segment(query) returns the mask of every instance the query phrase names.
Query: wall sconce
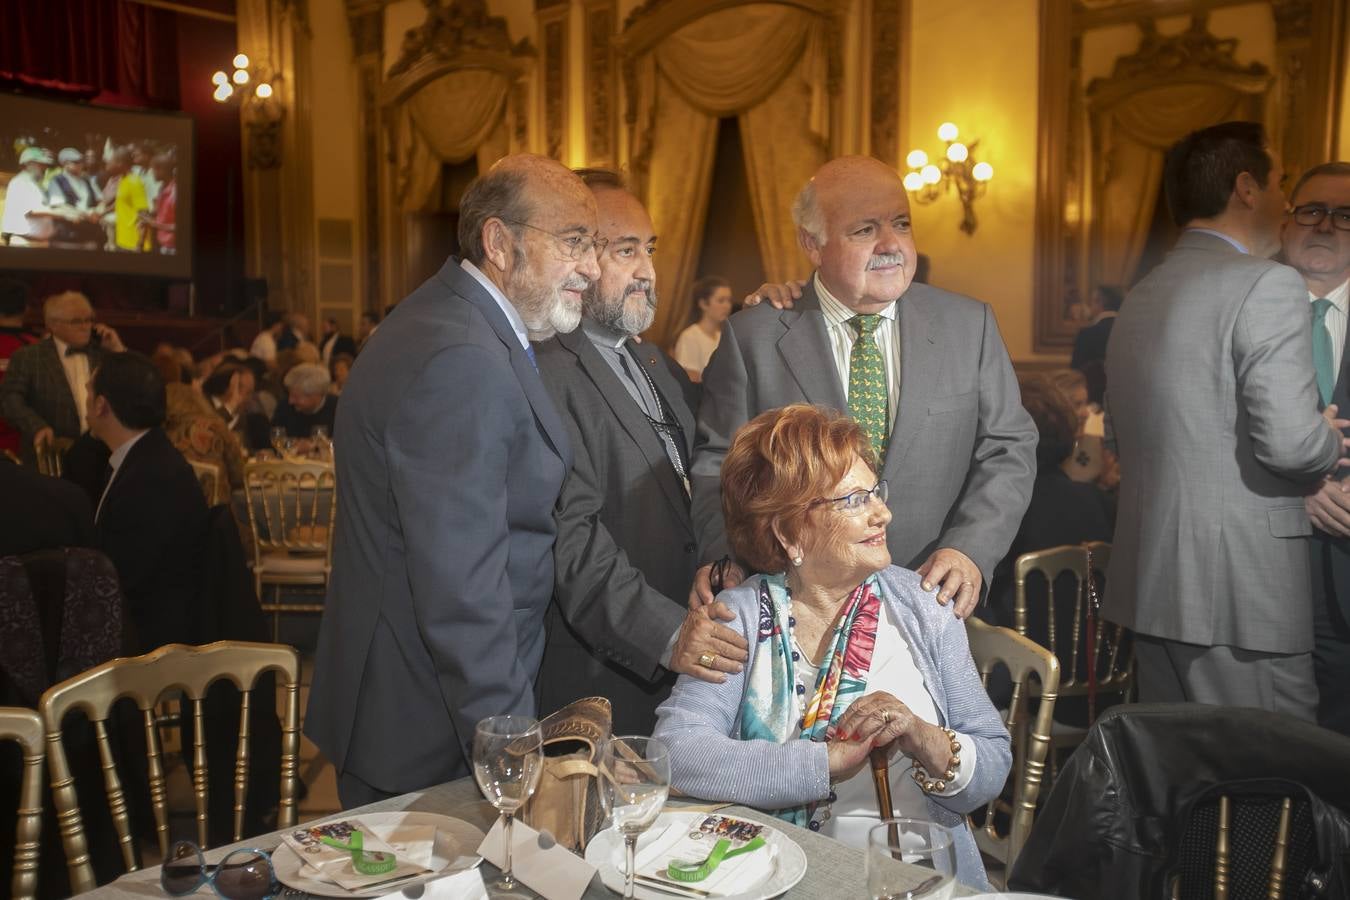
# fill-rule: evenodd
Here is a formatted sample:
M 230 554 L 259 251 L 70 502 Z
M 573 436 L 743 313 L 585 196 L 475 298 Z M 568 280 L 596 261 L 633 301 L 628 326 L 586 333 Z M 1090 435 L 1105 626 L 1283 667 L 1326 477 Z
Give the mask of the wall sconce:
M 226 103 L 238 96 L 241 103 L 242 118 L 248 132 L 248 162 L 252 168 L 274 168 L 280 164 L 280 150 L 281 124 L 285 112 L 275 92 L 274 83 L 277 79 L 264 67 L 252 67 L 250 58 L 245 53 L 239 53 L 232 59 L 233 71 L 218 70 L 211 76 L 214 86 L 213 99 L 220 103 Z
M 976 231 L 977 223 L 973 208 L 974 200 L 984 193 L 986 184 L 993 176 L 993 168 L 988 162 L 976 162 L 973 154 L 979 140 L 966 144 L 957 140 L 959 133 L 956 124 L 947 121 L 938 128 L 938 137 L 947 144 L 943 157 L 938 163 L 931 162 L 923 150 L 913 149 L 905 159 L 910 171 L 903 178 L 904 186 L 920 204 L 929 204 L 954 188 L 961 202 L 964 214 L 960 229 L 970 235 Z

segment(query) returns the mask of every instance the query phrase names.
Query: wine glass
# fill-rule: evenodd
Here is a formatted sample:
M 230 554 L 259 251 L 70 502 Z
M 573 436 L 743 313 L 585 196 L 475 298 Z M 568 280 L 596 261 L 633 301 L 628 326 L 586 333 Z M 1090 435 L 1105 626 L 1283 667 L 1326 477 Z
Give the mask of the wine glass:
M 279 458 L 285 459 L 288 455 L 287 451 L 290 443 L 290 439 L 286 428 L 282 426 L 272 426 L 269 433 L 271 445 L 277 453 Z
M 313 440 L 313 455 L 320 460 L 327 460 L 331 458 L 332 443 L 328 427 L 324 425 L 314 425 L 311 430 L 311 436 Z
M 615 829 L 623 836 L 625 844 L 625 900 L 633 900 L 635 887 L 635 852 L 638 839 L 657 819 L 668 797 L 671 775 L 669 753 L 664 744 L 655 738 L 634 736 L 616 736 L 610 738 L 604 749 L 600 781 L 601 799 Z
M 878 900 L 948 900 L 955 890 L 956 868 L 955 836 L 949 828 L 930 821 L 908 818 L 883 819 L 869 830 L 865 864 L 869 898 Z
M 542 734 L 538 720 L 523 716 L 505 715 L 485 718 L 476 727 L 472 752 L 475 777 L 482 793 L 502 814 L 505 849 L 501 877 L 491 885 L 506 892 L 515 889 L 518 883 L 512 876 L 512 827 L 514 816 L 534 792 L 538 784 L 543 764 Z

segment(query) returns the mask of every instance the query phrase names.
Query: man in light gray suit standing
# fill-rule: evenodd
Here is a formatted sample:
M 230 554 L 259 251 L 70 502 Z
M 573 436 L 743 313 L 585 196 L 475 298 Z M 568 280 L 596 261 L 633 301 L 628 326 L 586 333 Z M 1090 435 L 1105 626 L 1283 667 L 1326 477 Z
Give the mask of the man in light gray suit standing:
M 1135 631 L 1140 699 L 1146 702 L 1182 701 L 1260 707 L 1314 721 L 1317 698 L 1311 658 L 1313 635 L 1307 536 L 1312 532 L 1302 497 L 1338 465 L 1343 443 L 1334 423 L 1334 406 L 1320 416 L 1312 363 L 1306 288 L 1296 272 L 1267 258 L 1280 248 L 1280 228 L 1285 208 L 1280 166 L 1257 123 L 1231 122 L 1194 132 L 1168 151 L 1163 184 L 1172 218 L 1184 230 L 1171 254 L 1129 292 L 1107 350 L 1107 415 L 1121 461 L 1120 502 L 1103 615 Z
M 596 206 L 586 185 L 560 164 L 542 157 L 518 156 L 502 160 L 469 187 L 460 203 L 459 237 L 463 261 L 453 259 L 395 308 L 354 364 L 337 417 L 334 436 L 338 491 L 334 565 L 318 647 L 305 731 L 337 768 L 340 799 L 346 808 L 468 775 L 475 725 L 486 715 L 535 713 L 534 679 L 544 647 L 544 616 L 553 591 L 554 505 L 573 456 L 568 436 L 537 372 L 528 338 L 543 339 L 578 325 L 583 292 L 599 275 L 595 254 Z
M 706 371 L 692 473 L 694 518 L 705 562 L 726 553 L 719 480 L 721 464 L 737 428 L 762 411 L 804 401 L 848 412 L 864 427 L 881 461 L 881 477 L 889 482 L 892 517 L 887 532 L 892 559 L 923 574 L 925 589 L 939 588 L 938 599 L 964 617 L 975 607 L 993 569 L 1010 544 L 1028 504 L 1035 475 L 1036 428 L 1021 404 L 1014 372 L 991 310 L 984 303 L 913 281 L 917 260 L 907 194 L 895 169 L 868 157 L 841 157 L 825 164 L 799 194 L 793 210 L 801 244 L 816 271 L 791 310 L 762 304 L 732 316 Z

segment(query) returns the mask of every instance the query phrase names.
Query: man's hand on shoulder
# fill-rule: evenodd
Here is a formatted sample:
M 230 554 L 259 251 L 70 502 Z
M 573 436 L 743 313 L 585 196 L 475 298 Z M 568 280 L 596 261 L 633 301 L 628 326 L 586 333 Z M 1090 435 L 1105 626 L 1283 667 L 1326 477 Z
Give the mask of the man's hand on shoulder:
M 740 634 L 720 624 L 716 620 L 728 621 L 735 618 L 733 612 L 724 603 L 716 602 L 709 606 L 688 611 L 671 654 L 670 670 L 715 683 L 723 683 L 727 673 L 739 673 L 748 659 L 748 643 Z
M 745 297 L 742 304 L 745 309 L 766 301 L 776 309 L 792 309 L 796 300 L 800 298 L 805 285 L 805 281 L 790 281 L 782 284 L 774 283 L 765 283 Z
M 922 588 L 927 591 L 938 589 L 937 602 L 944 606 L 954 598 L 954 610 L 957 618 L 966 619 L 977 605 L 982 585 L 982 574 L 973 561 L 963 553 L 951 548 L 939 548 L 916 570 L 922 579 Z

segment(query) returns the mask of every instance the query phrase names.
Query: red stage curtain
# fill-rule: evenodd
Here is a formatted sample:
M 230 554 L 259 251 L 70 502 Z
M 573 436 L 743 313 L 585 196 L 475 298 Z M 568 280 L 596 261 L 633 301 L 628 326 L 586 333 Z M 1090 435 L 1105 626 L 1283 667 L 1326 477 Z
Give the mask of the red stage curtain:
M 98 97 L 104 101 L 169 108 L 178 107 L 176 20 L 173 13 L 125 0 L 16 0 L 7 4 L 0 30 L 0 81 L 76 97 Z

